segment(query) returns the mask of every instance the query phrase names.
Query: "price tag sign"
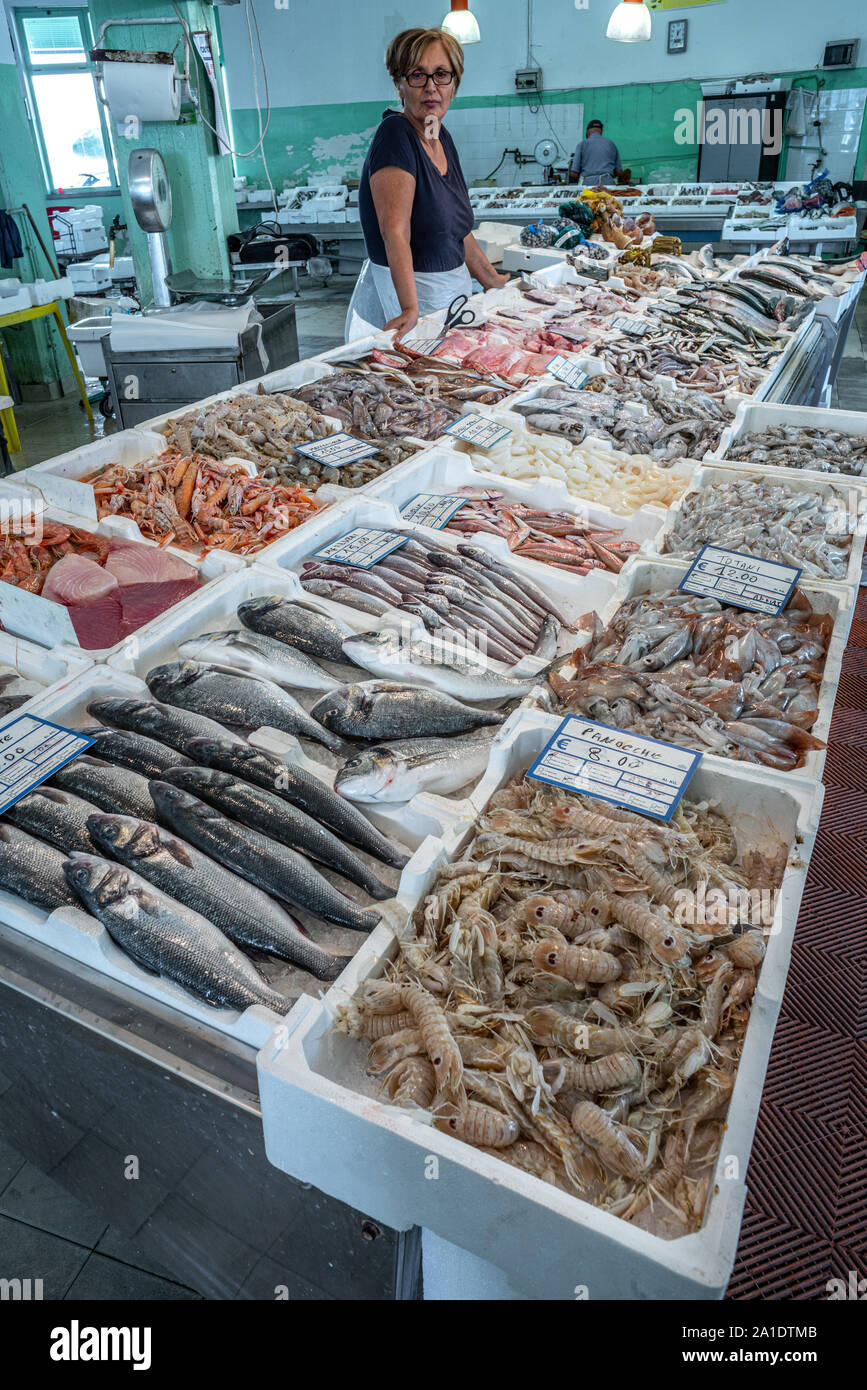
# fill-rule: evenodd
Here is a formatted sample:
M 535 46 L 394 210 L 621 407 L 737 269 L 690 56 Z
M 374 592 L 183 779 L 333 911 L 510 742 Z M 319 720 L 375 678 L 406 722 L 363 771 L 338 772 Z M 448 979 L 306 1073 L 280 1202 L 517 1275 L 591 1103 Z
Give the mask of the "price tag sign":
M 420 493 L 409 500 L 401 509 L 401 516 L 407 521 L 435 529 L 442 529 L 447 523 L 469 500 L 466 495 L 456 494 L 442 494 Z
M 635 315 L 615 315 L 612 320 L 612 326 L 619 331 L 635 336 L 642 336 L 648 331 L 649 325 L 647 321 Z
M 527 776 L 571 791 L 578 792 L 666 821 L 670 820 L 702 757 L 702 753 L 643 737 L 577 716 L 568 716 L 528 771 Z
M 448 426 L 444 432 L 453 435 L 482 449 L 488 449 L 511 433 L 512 430 L 480 415 L 472 413 L 462 417 Z
M 331 561 L 367 569 L 387 555 L 407 542 L 408 536 L 398 533 L 369 528 L 355 528 L 330 542 L 321 549 L 313 553 L 311 558 Z
M 546 371 L 565 384 L 575 390 L 580 389 L 588 378 L 588 373 L 580 368 L 577 363 L 571 362 L 559 353 L 547 364 Z
M 294 446 L 297 452 L 307 456 L 324 465 L 338 468 L 370 456 L 378 452 L 377 446 L 357 439 L 342 430 L 323 439 Z
M 0 727 L 0 811 L 4 811 L 15 802 L 93 744 L 94 740 L 81 733 L 72 731 L 35 716 L 23 715 Z
M 401 349 L 406 349 L 412 353 L 422 356 L 431 356 L 444 340 L 444 334 L 438 337 L 429 337 L 407 338 L 400 341 L 396 346 Z
M 750 611 L 775 616 L 785 607 L 803 571 L 798 567 L 762 559 L 742 553 L 707 545 L 701 550 L 677 587 L 683 591 L 716 599 Z

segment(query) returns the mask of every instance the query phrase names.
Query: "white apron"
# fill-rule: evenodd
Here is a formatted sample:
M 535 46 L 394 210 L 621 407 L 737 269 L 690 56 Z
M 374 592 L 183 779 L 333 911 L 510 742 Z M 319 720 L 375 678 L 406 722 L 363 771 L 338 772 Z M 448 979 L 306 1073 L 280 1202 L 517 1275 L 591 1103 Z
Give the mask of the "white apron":
M 364 263 L 351 298 L 347 313 L 345 331 L 347 342 L 381 330 L 386 323 L 400 314 L 401 309 L 388 266 L 380 266 L 367 259 Z M 463 264 L 453 270 L 445 272 L 414 272 L 420 317 L 439 310 L 447 309 L 457 295 L 472 295 L 472 282 L 467 266 Z

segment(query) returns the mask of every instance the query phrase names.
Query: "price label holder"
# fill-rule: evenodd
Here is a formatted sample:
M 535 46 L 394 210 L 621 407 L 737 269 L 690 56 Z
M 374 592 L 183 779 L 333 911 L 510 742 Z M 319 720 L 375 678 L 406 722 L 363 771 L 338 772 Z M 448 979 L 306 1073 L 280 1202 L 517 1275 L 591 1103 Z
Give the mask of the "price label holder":
M 55 773 L 60 768 L 93 745 L 94 740 L 79 732 L 71 731 L 36 716 L 24 715 L 13 719 L 0 727 L 0 811 L 4 811 L 15 802 Z
M 367 569 L 407 542 L 408 536 L 400 533 L 368 528 L 356 528 L 332 540 L 319 550 L 312 553 L 311 559 L 320 559 Z
M 475 413 L 471 413 L 461 417 L 445 429 L 444 433 L 453 435 L 482 449 L 488 449 L 511 433 L 511 429 Z
M 317 441 L 295 445 L 296 451 L 313 459 L 321 464 L 337 468 L 342 467 L 377 453 L 378 449 L 376 445 L 355 438 L 346 432 L 342 431 Z
M 465 494 L 442 494 L 420 493 L 413 497 L 400 509 L 402 518 L 409 522 L 434 529 L 442 529 L 448 522 L 469 500 Z
M 577 363 L 571 362 L 559 353 L 547 364 L 546 371 L 571 388 L 576 390 L 580 389 L 588 378 L 589 374 L 580 368 Z
M 575 716 L 567 716 L 526 774 L 536 780 L 577 792 L 669 822 L 702 757 L 702 753 L 644 737 Z
M 623 314 L 614 316 L 612 320 L 612 327 L 619 331 L 635 336 L 642 336 L 650 329 L 647 321 L 637 316 Z
M 398 349 L 405 349 L 411 353 L 421 356 L 431 356 L 444 340 L 444 333 L 437 337 L 430 337 L 406 338 L 396 345 Z
M 726 603 L 758 613 L 776 616 L 784 609 L 802 573 L 800 568 L 713 546 L 706 544 L 695 558 L 678 586 L 679 590 L 702 596 L 709 596 Z

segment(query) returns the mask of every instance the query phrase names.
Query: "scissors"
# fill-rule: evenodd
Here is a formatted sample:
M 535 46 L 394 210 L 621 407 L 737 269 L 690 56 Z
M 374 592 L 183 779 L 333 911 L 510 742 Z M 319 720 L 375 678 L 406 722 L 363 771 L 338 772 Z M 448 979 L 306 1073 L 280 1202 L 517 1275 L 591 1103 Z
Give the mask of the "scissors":
M 446 313 L 443 326 L 446 331 L 450 331 L 454 328 L 462 326 L 468 326 L 477 323 L 474 311 L 470 310 L 462 312 L 468 301 L 469 296 L 465 294 L 460 294 L 451 302 Z

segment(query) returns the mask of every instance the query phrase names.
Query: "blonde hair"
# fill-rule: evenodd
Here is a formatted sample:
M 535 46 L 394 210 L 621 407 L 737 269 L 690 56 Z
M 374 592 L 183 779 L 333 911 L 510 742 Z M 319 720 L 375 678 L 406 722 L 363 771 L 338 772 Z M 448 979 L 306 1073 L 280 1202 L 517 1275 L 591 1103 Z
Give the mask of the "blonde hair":
M 438 28 L 411 28 L 401 32 L 389 44 L 385 57 L 385 65 L 395 85 L 418 65 L 425 50 L 434 42 L 440 42 L 446 51 L 455 77 L 453 91 L 457 92 L 464 71 L 464 57 L 461 43 L 450 34 Z

